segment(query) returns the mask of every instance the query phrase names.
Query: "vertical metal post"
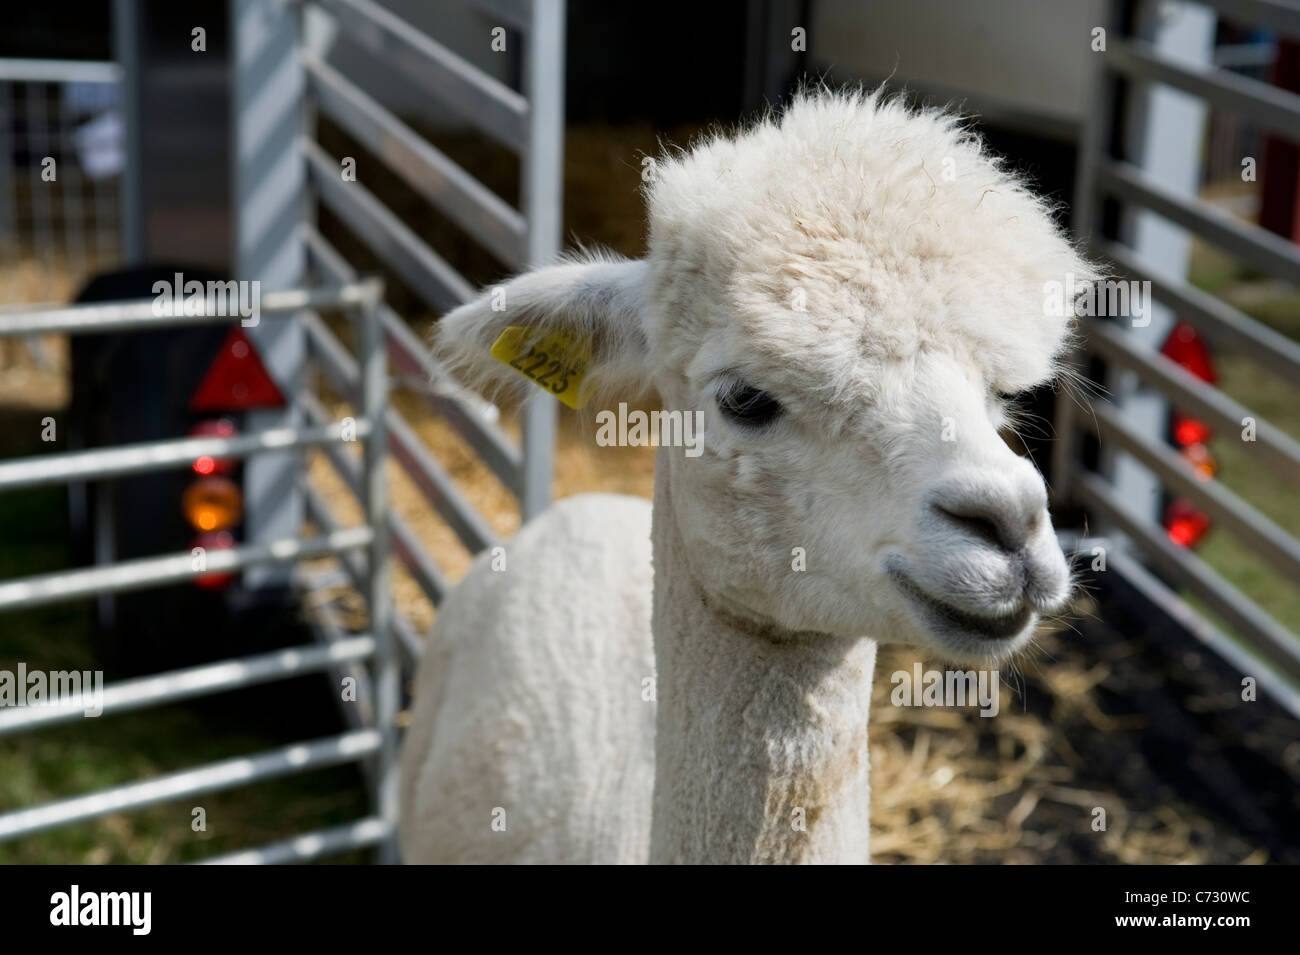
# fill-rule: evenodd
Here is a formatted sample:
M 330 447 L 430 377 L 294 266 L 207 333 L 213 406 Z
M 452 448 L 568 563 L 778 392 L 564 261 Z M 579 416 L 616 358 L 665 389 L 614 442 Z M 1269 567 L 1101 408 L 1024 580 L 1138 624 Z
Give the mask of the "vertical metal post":
M 1071 210 L 1072 230 L 1077 238 L 1085 243 L 1091 240 L 1096 225 L 1095 186 L 1094 166 L 1109 155 L 1110 145 L 1109 139 L 1111 110 L 1114 102 L 1115 79 L 1105 65 L 1104 54 L 1095 67 L 1095 75 L 1087 91 L 1076 164 L 1076 174 Z M 1108 36 L 1120 36 L 1122 26 L 1115 0 L 1103 0 L 1101 26 Z
M 299 61 L 298 9 L 275 0 L 232 0 L 229 6 L 232 61 L 233 150 L 231 155 L 235 225 L 235 278 L 260 281 L 263 292 L 300 287 L 307 269 L 300 231 L 305 209 L 305 167 L 299 144 L 302 128 L 302 101 L 305 85 Z M 301 451 L 262 454 L 245 464 L 244 477 L 247 538 L 256 543 L 297 535 L 305 514 L 297 479 L 306 464 Z M 306 352 L 306 335 L 297 316 L 286 321 L 264 322 L 244 329 L 273 379 L 287 397 L 297 395 Z M 301 426 L 302 414 L 293 404 L 285 408 L 248 411 L 245 423 L 250 430 Z M 244 584 L 257 589 L 289 586 L 292 572 L 286 565 L 248 569 Z
M 119 215 L 121 223 L 120 244 L 120 259 L 125 266 L 140 265 L 144 260 L 143 193 L 141 165 L 142 150 L 139 108 L 140 84 L 139 12 L 135 0 L 113 0 L 113 45 L 114 57 L 122 70 L 118 104 L 123 117 L 124 163 L 120 181 Z M 102 256 L 103 248 L 97 244 L 97 250 Z M 103 207 L 97 203 L 97 216 Z M 102 229 L 96 234 L 102 236 Z
M 1129 124 L 1125 132 L 1127 159 L 1153 179 L 1185 195 L 1194 197 L 1200 182 L 1202 143 L 1208 109 L 1204 100 L 1155 83 L 1135 82 L 1129 84 Z M 1134 34 L 1170 57 L 1198 67 L 1211 64 L 1217 18 L 1214 8 L 1189 4 L 1165 4 L 1140 0 Z M 1186 276 L 1192 240 L 1189 230 L 1150 211 L 1126 205 L 1121 214 L 1120 240 L 1155 271 L 1177 277 Z M 1169 407 L 1167 399 L 1157 390 L 1144 387 L 1135 372 L 1113 369 L 1104 382 L 1128 422 L 1142 431 L 1155 443 L 1163 442 Z M 1102 470 L 1110 474 L 1117 496 L 1136 512 L 1157 523 L 1162 519 L 1159 506 L 1162 482 L 1131 455 L 1102 446 Z M 1172 329 L 1176 315 L 1165 304 L 1148 302 L 1148 325 L 1128 329 L 1126 334 L 1136 346 L 1155 352 Z
M 1076 177 L 1071 209 L 1072 232 L 1085 251 L 1097 226 L 1095 198 L 1095 164 L 1109 156 L 1109 120 L 1115 92 L 1115 80 L 1102 61 L 1095 66 L 1095 75 L 1087 92 L 1076 163 Z M 1055 439 L 1051 460 L 1051 499 L 1058 507 L 1067 504 L 1072 492 L 1070 480 L 1074 469 L 1080 464 L 1076 459 L 1078 448 L 1074 402 L 1062 386 L 1055 399 L 1053 430 Z M 1115 0 L 1103 0 L 1102 25 L 1108 35 L 1119 35 L 1121 25 Z
M 566 6 L 564 0 L 536 0 L 532 5 L 525 61 L 524 93 L 529 102 L 529 138 L 523 161 L 523 211 L 528 227 L 528 257 L 530 268 L 552 261 L 560 246 L 562 224 L 565 41 Z M 557 409 L 555 398 L 540 393 L 529 400 L 524 410 L 522 512 L 525 521 L 541 513 L 549 505 L 553 475 Z
M 377 311 L 383 298 L 383 280 L 369 279 L 365 303 L 355 311 L 361 368 L 361 411 L 371 428 L 364 447 L 364 513 L 373 534 L 367 569 L 366 592 L 371 632 L 376 644 L 372 675 L 375 703 L 376 727 L 381 735 L 381 746 L 375 758 L 373 795 L 375 815 L 392 826 L 392 833 L 380 844 L 377 861 L 382 864 L 397 863 L 396 828 L 398 813 L 397 717 L 399 705 L 399 665 L 391 621 L 389 551 L 387 524 L 387 439 L 384 425 L 387 402 L 387 358 L 383 328 Z

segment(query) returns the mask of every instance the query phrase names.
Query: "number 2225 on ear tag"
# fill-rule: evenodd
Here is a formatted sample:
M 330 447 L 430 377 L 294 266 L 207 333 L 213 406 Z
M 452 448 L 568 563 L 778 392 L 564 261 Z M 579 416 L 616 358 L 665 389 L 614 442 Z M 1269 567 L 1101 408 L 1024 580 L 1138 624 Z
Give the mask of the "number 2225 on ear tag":
M 552 394 L 565 405 L 576 410 L 586 402 L 588 396 L 580 391 L 586 373 L 591 351 L 589 342 L 556 331 L 538 338 L 536 329 L 520 326 L 510 326 L 505 329 L 490 348 L 490 355 L 517 371 L 533 383 Z

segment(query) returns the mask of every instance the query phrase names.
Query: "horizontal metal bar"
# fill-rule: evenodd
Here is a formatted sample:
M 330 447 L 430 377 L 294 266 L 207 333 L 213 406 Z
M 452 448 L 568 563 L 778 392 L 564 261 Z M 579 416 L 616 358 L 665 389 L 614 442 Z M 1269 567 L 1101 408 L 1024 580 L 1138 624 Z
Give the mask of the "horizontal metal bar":
M 295 575 L 295 580 L 304 594 L 309 594 L 315 591 L 351 585 L 351 579 L 347 572 L 340 568 L 329 570 L 320 569 L 308 570 L 303 566 Z M 340 620 L 330 640 L 341 639 L 348 635 L 342 625 Z
M 1281 473 L 1281 477 L 1300 487 L 1300 444 L 1284 432 L 1257 416 L 1219 390 L 1205 383 L 1160 353 L 1137 347 L 1127 340 L 1121 327 L 1109 321 L 1085 319 L 1083 324 L 1089 345 L 1096 353 L 1133 371 L 1147 384 L 1163 391 L 1180 412 L 1193 414 L 1230 433 L 1237 433 L 1244 427 L 1243 418 L 1255 417 L 1256 447 Z
M 1300 580 L 1300 543 L 1246 502 L 1215 480 L 1199 480 L 1190 466 L 1168 446 L 1152 443 L 1150 438 L 1127 424 L 1113 405 L 1105 401 L 1094 403 L 1091 416 L 1079 416 L 1082 423 L 1103 442 L 1112 442 L 1135 457 L 1157 475 L 1168 488 L 1193 500 L 1211 516 L 1253 546 L 1265 560 L 1277 566 L 1294 580 Z
M 349 729 L 360 729 L 373 724 L 374 717 L 373 700 L 367 668 L 359 663 L 346 663 L 329 669 L 329 675 L 335 686 L 341 686 L 343 677 L 354 679 L 356 688 L 355 699 L 345 701 L 339 693 L 332 694 L 335 704 Z M 325 646 L 336 645 L 353 638 L 344 626 L 334 606 L 328 602 L 313 602 L 305 615 L 307 624 L 318 644 Z M 346 571 L 333 573 L 317 571 L 310 573 L 300 566 L 293 579 L 305 604 L 314 592 L 324 586 L 349 586 L 353 582 Z M 338 577 L 337 581 L 330 584 L 322 584 L 321 577 Z
M 103 61 L 14 58 L 0 58 L 0 82 L 22 82 L 112 84 L 121 82 L 123 73 L 121 66 L 115 62 Z
M 0 463 L 0 491 L 63 483 L 72 480 L 96 479 L 163 470 L 172 467 L 191 465 L 198 457 L 207 456 L 217 459 L 241 459 L 262 451 L 290 449 L 343 442 L 343 424 L 330 423 L 320 427 L 308 429 L 274 428 L 253 434 L 230 437 L 199 437 L 150 442 L 84 451 L 32 456 Z M 361 439 L 367 437 L 371 430 L 369 422 L 363 418 L 355 420 L 355 437 Z
M 314 523 L 326 534 L 336 533 L 342 528 L 320 492 L 304 479 L 300 483 L 308 519 Z M 367 559 L 362 550 L 355 550 L 336 555 L 352 584 L 360 589 L 365 579 Z
M 310 88 L 320 110 L 380 158 L 407 183 L 507 265 L 517 269 L 525 266 L 527 226 L 521 214 L 345 77 L 311 53 L 304 53 L 302 59 Z
M 523 483 L 523 458 L 519 447 L 493 420 L 486 418 L 478 407 L 487 403 L 475 397 L 472 401 L 459 385 L 455 385 L 439 374 L 428 354 L 410 328 L 392 313 L 381 315 L 388 337 L 389 353 L 393 366 L 415 381 L 407 387 L 418 395 L 427 407 L 446 421 L 513 494 L 521 495 Z
M 396 411 L 389 409 L 385 417 L 391 453 L 426 499 L 456 533 L 467 549 L 473 554 L 501 543 L 500 539 L 458 488 L 454 480 L 442 467 L 422 443 L 411 427 Z
M 362 731 L 300 743 L 250 756 L 238 757 L 27 809 L 0 814 L 0 842 L 117 812 L 136 809 L 185 797 L 228 790 L 243 785 L 359 760 L 378 751 L 381 734 L 373 728 Z
M 1256 268 L 1296 285 L 1300 285 L 1300 252 L 1294 244 L 1259 227 L 1243 223 L 1229 214 L 1205 202 L 1180 194 L 1151 178 L 1130 163 L 1106 160 L 1095 164 L 1095 183 L 1100 190 L 1148 209 L 1186 228 Z
M 198 861 L 197 865 L 267 865 L 301 863 L 351 850 L 373 846 L 390 837 L 394 833 L 390 824 L 378 818 L 367 818 L 354 823 L 313 832 L 248 850 L 242 850 Z
M 1105 65 L 1125 75 L 1161 83 L 1202 98 L 1212 105 L 1244 120 L 1251 120 L 1300 143 L 1300 96 L 1287 90 L 1209 65 L 1175 60 L 1161 53 L 1149 43 L 1136 39 L 1114 40 L 1102 60 Z
M 424 448 L 405 420 L 390 408 L 385 417 L 385 425 L 400 430 L 407 440 L 389 435 L 389 449 L 403 454 L 403 467 L 415 477 L 411 466 L 419 466 L 419 461 L 407 461 L 416 457 L 428 464 L 429 482 L 438 487 L 438 497 L 429 500 L 441 510 L 441 500 L 446 497 L 447 512 L 442 512 L 449 522 L 461 522 L 468 536 L 467 545 L 474 553 L 495 542 L 495 537 L 486 537 L 482 531 L 491 531 L 455 485 L 451 478 Z M 310 314 L 303 321 L 313 353 L 321 359 L 321 368 L 336 390 L 348 400 L 356 400 L 357 363 L 321 319 Z M 511 465 L 499 454 L 494 458 L 503 469 Z M 478 421 L 470 419 L 465 424 L 478 432 Z M 478 452 L 486 440 L 479 440 L 470 444 Z M 515 490 L 513 483 L 497 473 L 511 490 Z M 519 472 L 513 468 L 509 475 L 517 479 Z
M 404 321 L 388 305 L 380 305 L 379 314 L 385 328 L 390 361 L 395 369 L 432 385 L 416 391 L 430 408 L 441 416 L 479 455 L 498 478 L 516 495 L 522 494 L 522 456 L 516 444 L 492 421 L 485 418 L 477 406 L 482 400 L 442 393 L 438 388 L 448 384 L 431 358 L 425 345 Z M 304 225 L 302 232 L 312 267 L 336 281 L 348 281 L 356 274 L 352 268 L 314 228 Z
M 427 554 L 405 520 L 390 510 L 386 516 L 395 552 L 429 599 L 436 607 L 451 587 L 445 577 Z M 350 458 L 337 447 L 325 447 L 325 452 L 336 472 L 354 494 L 360 499 L 362 474 L 360 463 Z M 309 419 L 318 420 L 326 411 L 314 396 L 304 395 L 302 402 L 303 410 Z M 393 431 L 389 430 L 390 448 L 394 446 Z M 362 560 L 358 567 L 365 567 Z
M 334 470 L 344 482 L 352 493 L 359 499 L 362 493 L 362 466 L 361 462 L 349 456 L 341 446 L 323 446 L 321 450 L 333 466 Z M 299 395 L 299 403 L 306 420 L 313 424 L 323 420 L 328 420 L 329 412 L 316 396 L 308 392 Z
M 1221 630 L 1191 608 L 1186 601 L 1122 548 L 1107 547 L 1107 572 L 1118 574 L 1136 588 L 1187 632 L 1237 669 L 1239 673 L 1257 678 L 1262 698 L 1275 699 L 1294 716 L 1300 719 L 1300 689 L 1284 670 L 1268 659 L 1248 650 L 1246 646 Z
M 1141 552 L 1133 549 L 1132 542 L 1123 537 L 1090 537 L 1068 531 L 1059 531 L 1058 538 L 1065 554 L 1093 557 L 1093 547 L 1100 547 L 1106 556 L 1103 572 L 1093 572 L 1096 578 L 1102 573 L 1117 575 L 1140 592 L 1179 627 L 1220 656 L 1241 673 L 1257 677 L 1262 693 L 1278 701 L 1295 716 L 1300 717 L 1300 686 L 1287 675 L 1286 669 L 1229 634 L 1189 605 L 1182 596 L 1140 562 Z M 1170 543 L 1165 535 L 1158 530 L 1153 532 L 1169 552 L 1168 558 L 1181 561 L 1183 551 Z M 1092 475 L 1093 485 L 1090 493 L 1094 496 L 1100 493 L 1098 475 Z M 1168 576 L 1183 579 L 1183 571 L 1177 570 Z M 1130 511 L 1127 520 L 1138 520 Z
M 340 339 L 331 331 L 319 315 L 313 312 L 306 312 L 303 318 L 303 326 L 306 332 L 311 352 L 321 363 L 321 369 L 333 389 L 343 398 L 353 404 L 357 404 L 360 385 L 360 375 L 359 366 Z
M 499 538 L 464 496 L 453 479 L 428 451 L 410 426 L 400 414 L 390 407 L 384 417 L 390 451 L 428 501 L 451 527 L 469 550 L 474 553 L 499 543 Z M 346 395 L 356 392 L 348 385 L 356 380 L 357 368 L 354 360 L 318 318 L 309 315 L 305 322 L 314 351 L 325 359 L 323 366 L 338 377 L 330 380 Z M 358 487 L 359 471 L 351 470 L 347 476 L 354 490 Z M 335 461 L 339 466 L 354 469 L 359 466 L 342 456 Z M 324 409 L 315 404 L 311 418 L 318 423 Z
M 383 261 L 432 307 L 441 311 L 453 308 L 473 297 L 473 287 L 395 215 L 358 182 L 346 182 L 340 179 L 338 162 L 309 140 L 301 139 L 300 143 L 306 157 L 309 182 L 323 203 L 333 212 Z
M 1242 25 L 1257 25 L 1271 28 L 1279 32 L 1300 37 L 1300 7 L 1292 0 L 1203 0 L 1212 7 L 1217 9 L 1224 18 L 1232 20 Z
M 1300 343 L 1277 332 L 1214 296 L 1179 279 L 1162 274 L 1145 264 L 1133 250 L 1110 240 L 1094 240 L 1090 246 L 1096 254 L 1110 260 L 1118 269 L 1139 280 L 1150 282 L 1153 296 L 1168 305 L 1183 318 L 1189 321 L 1215 345 L 1241 354 L 1259 363 L 1289 382 L 1300 379 Z
M 79 696 L 39 706 L 0 708 L 0 736 L 85 718 L 86 711 L 96 709 L 106 716 L 280 680 L 328 669 L 337 664 L 370 658 L 374 651 L 374 639 L 368 636 L 357 636 L 329 645 L 312 645 L 242 657 L 120 682 L 104 687 L 98 700 L 93 692 L 83 690 Z
M 343 529 L 325 536 L 304 540 L 292 538 L 258 544 L 245 544 L 235 548 L 207 550 L 204 569 L 196 570 L 190 552 L 126 561 L 109 565 L 61 571 L 0 582 L 0 611 L 31 607 L 103 594 L 129 591 L 180 582 L 203 574 L 229 572 L 266 564 L 288 564 L 304 559 L 331 555 L 370 545 L 373 535 L 368 525 Z
M 342 33 L 373 55 L 378 61 L 395 68 L 439 102 L 460 112 L 463 117 L 503 144 L 520 152 L 527 144 L 528 103 L 525 98 L 401 19 L 369 0 L 321 0 L 322 6 L 335 16 Z
M 417 664 L 422 653 L 423 641 L 403 614 L 395 610 L 390 616 L 399 645 L 405 653 L 408 664 Z M 305 505 L 310 519 L 327 532 L 337 529 L 337 523 L 328 505 L 316 490 L 303 482 Z M 367 558 L 361 553 L 338 554 L 339 560 L 355 588 L 359 591 L 364 591 Z M 429 581 L 438 596 L 434 597 L 426 590 L 430 600 L 436 605 L 449 587 L 435 567 Z M 395 527 L 390 523 L 390 531 Z
M 1166 573 L 1198 596 L 1256 649 L 1290 674 L 1300 674 L 1300 639 L 1281 625 L 1193 553 L 1174 544 L 1162 527 L 1140 517 L 1118 500 L 1112 486 L 1094 473 L 1085 473 L 1078 476 L 1075 486 L 1077 495 L 1085 507 L 1099 514 L 1136 542 L 1142 552 Z
M 429 556 L 406 522 L 393 515 L 390 519 L 391 542 L 394 552 L 430 602 L 436 607 L 451 589 L 451 585 Z
M 34 334 L 66 333 L 70 334 L 115 332 L 191 325 L 227 323 L 240 320 L 240 316 L 215 314 L 176 315 L 169 309 L 159 308 L 153 298 L 134 301 L 28 310 L 22 314 L 6 313 L 0 315 L 0 337 Z M 270 291 L 260 294 L 259 319 L 289 316 L 305 308 L 345 308 L 363 305 L 375 294 L 373 283 L 367 279 L 337 287 Z

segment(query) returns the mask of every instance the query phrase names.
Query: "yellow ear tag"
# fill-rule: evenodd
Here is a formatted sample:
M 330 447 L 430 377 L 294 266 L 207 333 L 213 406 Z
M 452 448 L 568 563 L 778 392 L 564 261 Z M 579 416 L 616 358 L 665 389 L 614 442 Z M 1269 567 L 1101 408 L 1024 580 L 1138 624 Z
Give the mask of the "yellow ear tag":
M 589 396 L 581 391 L 591 355 L 591 343 L 589 339 L 580 339 L 563 332 L 552 332 L 538 337 L 536 328 L 510 326 L 505 329 L 491 347 L 490 354 L 557 398 L 568 407 L 576 410 L 586 403 Z

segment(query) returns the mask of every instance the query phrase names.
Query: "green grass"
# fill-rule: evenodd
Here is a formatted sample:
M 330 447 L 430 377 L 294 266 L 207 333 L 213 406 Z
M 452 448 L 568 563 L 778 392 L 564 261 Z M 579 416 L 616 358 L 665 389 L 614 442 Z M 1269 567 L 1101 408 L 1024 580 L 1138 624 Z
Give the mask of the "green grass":
M 255 753 L 301 739 L 276 713 L 251 711 L 249 698 L 228 694 L 212 698 L 203 707 L 177 706 L 78 721 L 18 736 L 0 737 L 0 813 L 220 760 Z M 279 779 L 227 792 L 182 800 L 53 830 L 0 845 L 0 863 L 158 863 L 181 862 L 258 845 L 298 833 L 354 820 L 367 812 L 360 774 L 355 767 L 342 767 Z M 29 669 L 96 669 L 89 602 L 81 602 L 0 615 L 0 669 L 10 669 L 23 660 Z M 0 580 L 60 569 L 66 565 L 65 495 L 61 487 L 0 496 Z M 14 434 L 38 433 L 26 423 L 6 424 L 0 431 L 10 446 Z M 206 810 L 206 831 L 196 833 L 191 827 L 195 806 Z M 1 456 L 34 453 L 34 447 L 5 448 Z M 363 861 L 363 854 L 353 853 L 330 861 Z M 335 729 L 321 726 L 309 736 L 325 736 Z

